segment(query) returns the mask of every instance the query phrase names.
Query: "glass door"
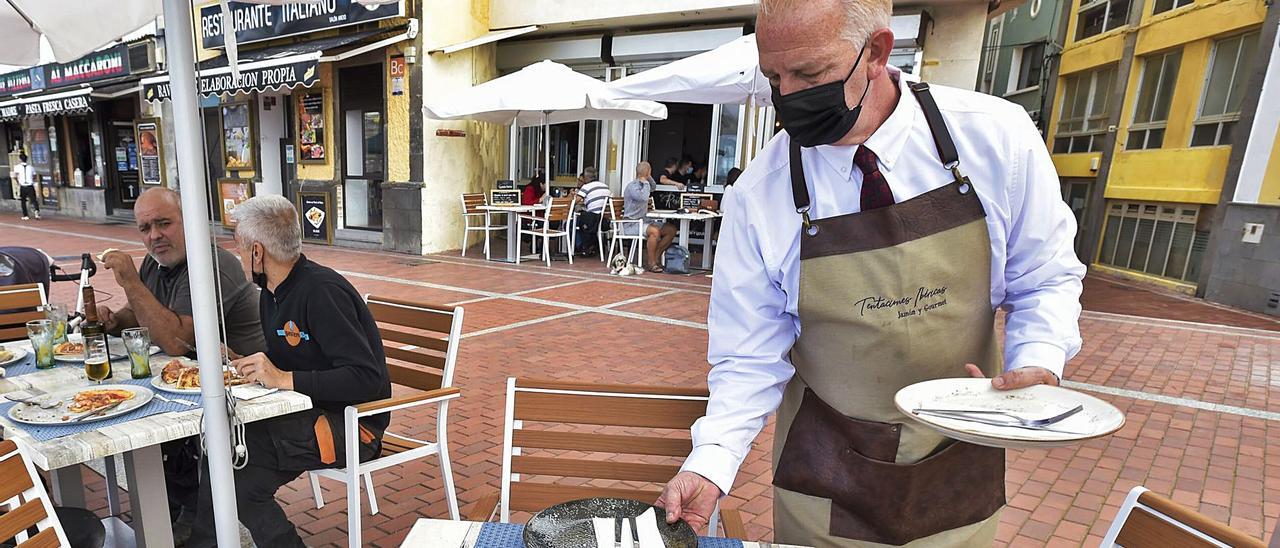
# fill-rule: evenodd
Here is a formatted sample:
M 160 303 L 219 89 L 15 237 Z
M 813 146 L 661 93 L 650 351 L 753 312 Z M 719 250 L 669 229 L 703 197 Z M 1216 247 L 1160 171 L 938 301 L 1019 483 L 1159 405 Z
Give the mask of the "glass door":
M 113 175 L 117 201 L 114 207 L 119 207 L 131 209 L 135 201 L 141 192 L 136 143 L 133 124 L 129 122 L 113 122 L 111 124 L 111 142 L 108 149 L 111 156 L 108 161 Z
M 342 113 L 344 150 L 342 173 L 344 226 L 348 228 L 380 231 L 382 227 L 382 184 L 385 180 L 385 133 L 383 95 L 383 71 L 381 63 L 340 69 L 340 109 Z

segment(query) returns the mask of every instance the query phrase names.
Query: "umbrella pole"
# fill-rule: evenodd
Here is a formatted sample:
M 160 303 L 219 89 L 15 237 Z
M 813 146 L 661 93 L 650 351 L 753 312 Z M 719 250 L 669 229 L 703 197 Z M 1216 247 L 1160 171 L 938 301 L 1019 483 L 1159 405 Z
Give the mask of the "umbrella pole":
M 550 111 L 543 111 L 544 155 L 544 171 L 546 198 L 548 201 L 550 198 L 550 189 L 552 177 L 549 156 L 549 149 L 550 145 L 548 116 Z
M 180 187 L 196 343 L 202 390 L 204 428 L 212 499 L 219 547 L 227 548 L 239 547 L 240 541 L 227 410 L 224 390 L 216 295 L 206 187 L 202 128 L 197 109 L 198 99 L 195 84 L 191 2 L 187 0 L 162 0 L 166 24 L 165 41 L 169 69 Z

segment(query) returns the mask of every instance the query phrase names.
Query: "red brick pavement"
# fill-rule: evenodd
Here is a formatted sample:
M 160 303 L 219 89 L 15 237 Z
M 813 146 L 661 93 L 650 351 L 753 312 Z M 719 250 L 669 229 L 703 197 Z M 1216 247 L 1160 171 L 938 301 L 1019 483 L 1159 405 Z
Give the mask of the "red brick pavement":
M 1276 329 L 1269 318 L 1091 277 L 1086 284 L 1083 350 L 1067 367 L 1066 380 L 1135 393 L 1101 396 L 1127 413 L 1129 423 L 1116 435 L 1068 448 L 1008 452 L 1006 481 L 1009 504 L 1001 518 L 998 543 L 1011 546 L 1096 545 L 1129 488 L 1142 484 L 1260 538 L 1268 537 L 1280 512 L 1280 445 L 1265 443 L 1279 435 L 1277 422 L 1242 415 L 1280 411 L 1279 334 L 1245 328 Z M 499 485 L 504 378 L 514 376 L 686 386 L 705 382 L 706 308 L 711 280 L 702 275 L 611 278 L 598 261 L 511 266 L 446 253 L 424 258 L 308 245 L 305 252 L 319 262 L 346 272 L 359 290 L 438 302 L 465 302 L 467 336 L 460 350 L 456 383 L 464 395 L 451 410 L 449 444 L 463 508 Z M 382 514 L 363 518 L 364 537 L 370 546 L 396 546 L 418 517 L 444 517 L 447 513 L 435 462 L 430 460 L 375 473 Z M 26 224 L 0 220 L 0 245 L 37 245 L 56 255 L 75 255 L 108 247 L 141 250 L 131 226 L 89 224 L 58 219 Z M 346 539 L 345 495 L 338 485 L 325 483 L 326 508 L 315 510 L 305 478 L 283 487 L 278 497 L 311 546 L 341 545 Z M 726 505 L 743 509 L 751 539 L 771 539 L 770 426 L 757 439 Z M 434 411 L 396 413 L 392 426 L 398 433 L 431 435 Z M 87 473 L 90 498 L 96 511 L 105 510 L 104 481 Z M 108 272 L 95 278 L 95 286 L 110 294 L 119 292 Z M 75 285 L 56 284 L 53 298 L 69 302 Z M 1230 411 L 1203 409 L 1205 403 L 1234 406 Z M 1183 398 L 1160 402 L 1151 397 Z

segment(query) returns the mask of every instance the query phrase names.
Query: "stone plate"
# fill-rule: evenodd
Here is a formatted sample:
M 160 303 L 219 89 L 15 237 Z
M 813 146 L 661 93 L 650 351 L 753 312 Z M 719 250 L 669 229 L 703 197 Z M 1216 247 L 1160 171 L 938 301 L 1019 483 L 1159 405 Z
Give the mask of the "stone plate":
M 570 501 L 547 508 L 533 516 L 525 527 L 523 535 L 525 545 L 529 548 L 581 548 L 595 546 L 596 540 L 591 518 L 624 518 L 637 517 L 653 507 L 658 518 L 658 529 L 667 548 L 696 548 L 698 544 L 696 535 L 692 528 L 683 520 L 668 525 L 665 520 L 665 510 L 639 501 L 609 498 L 593 498 Z

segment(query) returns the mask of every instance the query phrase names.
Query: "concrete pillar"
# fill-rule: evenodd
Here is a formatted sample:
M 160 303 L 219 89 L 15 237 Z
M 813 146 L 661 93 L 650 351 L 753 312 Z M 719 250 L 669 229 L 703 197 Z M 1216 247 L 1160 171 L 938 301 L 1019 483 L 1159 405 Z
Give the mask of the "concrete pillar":
M 948 4 L 944 8 L 938 6 L 930 11 L 933 21 L 925 41 L 922 66 L 920 73 L 923 80 L 931 83 L 973 90 L 980 70 L 982 47 L 987 19 L 987 4 L 983 2 Z

